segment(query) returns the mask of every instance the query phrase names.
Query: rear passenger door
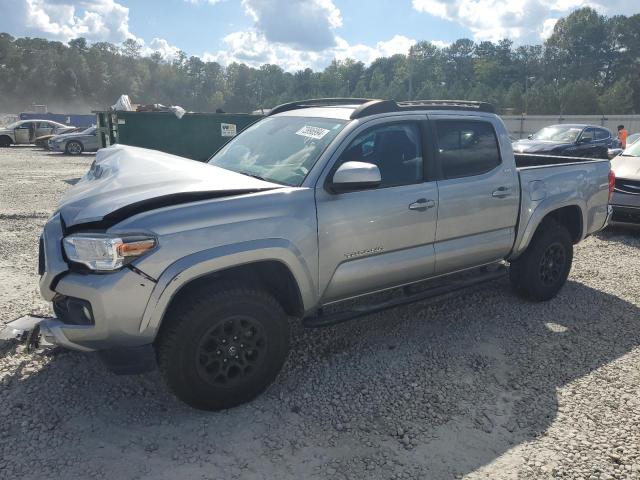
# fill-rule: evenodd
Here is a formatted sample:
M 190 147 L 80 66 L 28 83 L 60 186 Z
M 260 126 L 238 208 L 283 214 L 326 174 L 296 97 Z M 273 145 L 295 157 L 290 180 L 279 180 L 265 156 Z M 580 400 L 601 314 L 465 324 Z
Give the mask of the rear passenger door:
M 36 127 L 35 138 L 51 134 L 52 133 L 54 129 L 52 124 L 48 122 L 37 122 Z
M 436 255 L 436 272 L 440 274 L 484 264 L 503 259 L 510 251 L 514 241 L 519 205 L 519 187 L 517 173 L 512 165 L 505 164 L 492 120 L 481 117 L 458 117 L 434 116 L 431 124 L 435 134 L 439 200 L 435 249 Z

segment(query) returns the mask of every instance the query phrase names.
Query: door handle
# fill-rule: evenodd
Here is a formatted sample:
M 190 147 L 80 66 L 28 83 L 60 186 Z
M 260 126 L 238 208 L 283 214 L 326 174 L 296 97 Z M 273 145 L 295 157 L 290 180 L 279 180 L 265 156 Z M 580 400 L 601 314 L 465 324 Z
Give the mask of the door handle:
M 424 211 L 425 211 L 431 208 L 435 207 L 435 201 L 433 200 L 428 200 L 424 198 L 422 198 L 410 204 L 408 208 L 411 210 Z
M 496 198 L 503 198 L 507 197 L 511 195 L 511 188 L 506 186 L 502 186 L 492 192 L 492 196 Z

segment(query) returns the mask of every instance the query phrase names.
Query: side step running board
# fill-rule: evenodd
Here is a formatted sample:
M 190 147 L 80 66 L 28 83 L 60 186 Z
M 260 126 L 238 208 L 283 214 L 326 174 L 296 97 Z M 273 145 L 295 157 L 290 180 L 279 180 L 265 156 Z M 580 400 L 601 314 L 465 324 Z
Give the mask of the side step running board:
M 349 310 L 328 314 L 321 314 L 316 316 L 303 319 L 303 325 L 306 327 L 322 327 L 329 326 L 366 315 L 390 309 L 395 307 L 441 296 L 479 284 L 496 280 L 504 277 L 507 271 L 506 266 L 501 266 L 498 270 L 480 274 L 471 278 L 450 281 L 444 285 L 440 285 L 418 291 L 414 293 L 409 293 L 411 288 L 410 286 L 403 289 L 405 293 L 401 296 L 387 301 L 355 307 Z

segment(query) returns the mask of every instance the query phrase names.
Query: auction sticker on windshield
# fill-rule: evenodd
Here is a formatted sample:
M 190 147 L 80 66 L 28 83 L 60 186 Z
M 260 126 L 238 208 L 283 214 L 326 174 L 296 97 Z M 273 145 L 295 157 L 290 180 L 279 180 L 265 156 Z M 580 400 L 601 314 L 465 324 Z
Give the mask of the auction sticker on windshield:
M 234 124 L 225 123 L 221 123 L 221 136 L 224 137 L 232 137 L 236 136 L 236 125 Z
M 323 138 L 330 130 L 318 127 L 308 126 L 304 126 L 295 133 L 298 135 L 303 136 L 308 138 L 319 139 Z

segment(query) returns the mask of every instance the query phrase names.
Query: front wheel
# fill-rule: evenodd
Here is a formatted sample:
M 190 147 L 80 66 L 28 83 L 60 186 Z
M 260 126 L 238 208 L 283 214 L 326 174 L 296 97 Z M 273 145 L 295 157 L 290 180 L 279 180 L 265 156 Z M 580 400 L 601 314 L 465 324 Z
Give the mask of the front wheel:
M 0 148 L 5 148 L 10 147 L 12 142 L 10 137 L 6 136 L 0 136 Z
M 156 346 L 159 367 L 168 386 L 179 399 L 196 408 L 207 410 L 218 410 L 233 407 L 252 400 L 269 386 L 277 375 L 286 359 L 289 348 L 289 328 L 287 316 L 276 300 L 267 293 L 257 288 L 246 288 L 238 286 L 229 286 L 213 292 L 200 290 L 181 303 L 185 310 L 175 308 L 164 321 L 168 322 L 161 333 Z
M 511 283 L 517 293 L 525 298 L 536 301 L 548 300 L 556 296 L 565 283 L 571 269 L 573 254 L 573 245 L 571 237 L 567 229 L 553 220 L 546 220 L 538 229 L 525 252 L 510 264 L 509 273 Z
M 65 152 L 70 155 L 78 155 L 82 153 L 83 151 L 83 146 L 80 142 L 72 140 L 67 143 L 65 148 Z

